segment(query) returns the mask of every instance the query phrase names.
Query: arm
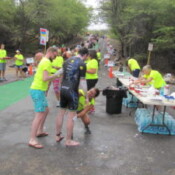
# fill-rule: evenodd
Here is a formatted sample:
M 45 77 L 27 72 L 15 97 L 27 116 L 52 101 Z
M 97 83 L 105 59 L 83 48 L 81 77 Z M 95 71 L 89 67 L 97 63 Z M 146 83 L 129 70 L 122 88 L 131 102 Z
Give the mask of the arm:
M 95 74 L 97 70 L 97 69 L 94 68 L 93 70 L 93 68 L 86 71 L 86 72 L 90 74 Z
M 81 112 L 77 114 L 78 119 L 79 118 L 83 117 L 86 113 L 88 113 L 93 106 L 92 104 L 88 105 L 81 111 Z
M 54 80 L 54 79 L 59 77 L 63 72 L 63 69 L 59 69 L 61 70 L 58 70 L 55 74 L 50 76 L 47 70 L 44 70 L 43 75 L 43 81 L 50 81 Z
M 82 89 L 85 93 L 86 95 L 87 91 L 87 83 L 85 78 L 80 78 L 79 89 Z
M 147 79 L 143 77 L 140 78 L 132 83 L 135 84 L 146 84 L 152 81 L 154 79 L 151 77 Z
M 61 67 L 53 66 L 52 67 L 57 70 L 61 69 Z

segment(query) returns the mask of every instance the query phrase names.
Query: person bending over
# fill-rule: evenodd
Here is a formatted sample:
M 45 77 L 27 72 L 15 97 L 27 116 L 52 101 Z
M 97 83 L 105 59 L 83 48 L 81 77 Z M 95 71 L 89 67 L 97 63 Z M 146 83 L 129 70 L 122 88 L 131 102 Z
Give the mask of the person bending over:
M 86 97 L 84 91 L 81 89 L 79 89 L 79 100 L 77 114 L 77 118 L 81 118 L 82 122 L 84 123 L 85 129 L 86 130 L 85 133 L 87 134 L 91 134 L 91 132 L 89 128 L 90 120 L 88 113 L 94 106 L 94 98 L 98 97 L 100 93 L 99 89 L 95 88 L 90 89 L 87 93 L 87 95 L 89 102 L 86 102 Z

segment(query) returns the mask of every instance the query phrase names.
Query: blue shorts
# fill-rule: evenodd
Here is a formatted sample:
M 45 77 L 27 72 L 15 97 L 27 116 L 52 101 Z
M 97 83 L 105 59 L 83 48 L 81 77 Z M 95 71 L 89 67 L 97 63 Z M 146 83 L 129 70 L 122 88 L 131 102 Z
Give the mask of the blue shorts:
M 5 71 L 6 69 L 6 63 L 0 63 L 0 71 Z
M 17 69 L 18 67 L 19 69 L 23 67 L 23 65 L 18 66 L 20 65 L 15 65 Z
M 32 89 L 31 88 L 30 93 L 31 97 L 34 103 L 35 112 L 45 112 L 46 108 L 47 106 L 48 108 L 48 104 L 46 96 L 45 91 L 38 90 Z

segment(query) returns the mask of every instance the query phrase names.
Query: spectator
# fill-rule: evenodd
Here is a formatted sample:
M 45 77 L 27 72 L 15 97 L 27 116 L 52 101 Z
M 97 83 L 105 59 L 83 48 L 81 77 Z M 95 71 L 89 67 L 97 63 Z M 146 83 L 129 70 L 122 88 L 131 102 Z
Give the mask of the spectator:
M 6 81 L 5 75 L 6 65 L 6 59 L 5 59 L 7 55 L 7 53 L 5 49 L 5 45 L 3 44 L 1 44 L 0 49 L 0 81 Z
M 22 70 L 24 63 L 24 57 L 19 50 L 16 50 L 16 55 L 14 56 L 15 60 L 16 74 L 17 81 L 19 78 L 24 78 L 25 76 L 24 77 L 24 72 Z M 18 76 L 18 73 L 20 73 L 20 76 Z

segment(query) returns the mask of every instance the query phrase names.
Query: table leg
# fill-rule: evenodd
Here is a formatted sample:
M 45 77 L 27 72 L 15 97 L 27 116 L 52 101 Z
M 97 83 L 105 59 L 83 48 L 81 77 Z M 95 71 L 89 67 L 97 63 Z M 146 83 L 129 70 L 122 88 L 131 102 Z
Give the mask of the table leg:
M 143 127 L 142 134 L 144 131 L 145 130 L 150 126 L 157 127 L 165 127 L 168 131 L 170 136 L 171 134 L 171 132 L 167 125 L 165 123 L 165 118 L 166 106 L 164 106 L 164 108 L 162 118 L 162 124 L 156 124 L 154 123 L 155 117 L 155 113 L 156 105 L 154 105 L 153 110 L 152 116 L 152 120 L 150 124 L 148 124 L 144 129 Z

